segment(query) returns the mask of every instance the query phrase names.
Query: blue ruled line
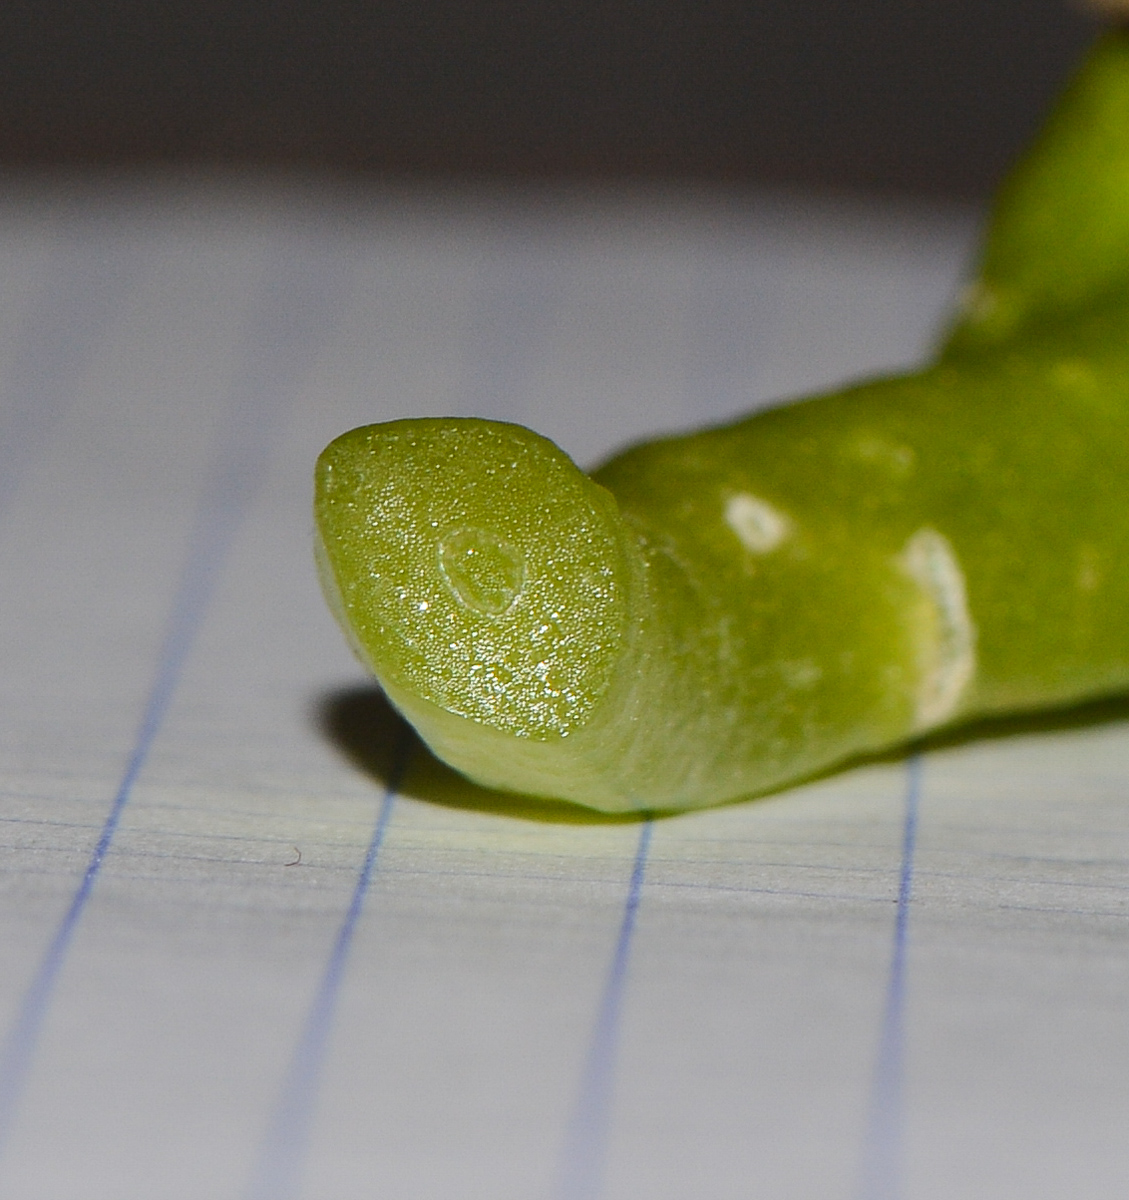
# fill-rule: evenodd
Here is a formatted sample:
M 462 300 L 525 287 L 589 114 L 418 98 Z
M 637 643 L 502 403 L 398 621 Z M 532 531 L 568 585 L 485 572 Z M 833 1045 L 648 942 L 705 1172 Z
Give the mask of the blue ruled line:
M 654 822 L 648 818 L 641 828 L 623 916 L 611 965 L 606 981 L 575 1107 L 567 1131 L 556 1192 L 557 1200 L 597 1200 L 602 1191 L 613 1097 L 621 1012 L 633 936 Z
M 278 429 L 282 403 L 289 399 L 336 312 L 336 305 L 326 303 L 334 294 L 343 295 L 343 275 L 334 260 L 291 252 L 285 262 L 272 265 L 261 282 L 259 300 L 244 329 L 243 350 L 232 384 L 229 410 L 218 436 L 219 453 L 205 479 L 199 499 L 184 564 L 131 753 L 84 874 L 26 992 L 0 1052 L 0 1156 L 9 1139 L 62 968 L 133 789 L 165 717 L 235 533 L 264 474 L 272 432 Z
M 402 728 L 391 773 L 356 885 L 333 947 L 317 993 L 307 1017 L 266 1132 L 246 1196 L 250 1200 L 291 1200 L 300 1194 L 321 1075 L 352 942 L 390 820 L 397 792 L 409 759 L 413 740 L 408 728 Z
M 901 1200 L 903 1192 L 904 1118 L 904 1022 L 906 983 L 906 959 L 923 760 L 921 754 L 915 754 L 908 761 L 899 885 L 893 944 L 877 1057 L 871 1091 L 868 1126 L 865 1134 L 858 1200 Z

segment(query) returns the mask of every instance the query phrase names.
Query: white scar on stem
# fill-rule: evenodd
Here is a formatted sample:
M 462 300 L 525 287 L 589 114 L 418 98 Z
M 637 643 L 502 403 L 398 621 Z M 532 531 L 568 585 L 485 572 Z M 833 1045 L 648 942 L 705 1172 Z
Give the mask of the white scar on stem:
M 923 527 L 910 538 L 900 556 L 901 567 L 918 586 L 925 604 L 924 627 L 919 643 L 920 680 L 915 713 L 915 729 L 924 730 L 941 724 L 954 714 L 964 691 L 975 673 L 976 630 L 969 613 L 964 575 L 949 541 L 934 529 Z
M 789 535 L 792 527 L 789 518 L 765 501 L 746 493 L 737 493 L 726 502 L 725 519 L 731 529 L 746 548 L 755 554 L 766 554 L 776 549 Z

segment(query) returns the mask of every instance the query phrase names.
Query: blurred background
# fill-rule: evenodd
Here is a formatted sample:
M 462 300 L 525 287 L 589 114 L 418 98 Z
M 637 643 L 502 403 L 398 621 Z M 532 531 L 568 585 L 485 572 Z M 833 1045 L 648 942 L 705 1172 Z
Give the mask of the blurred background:
M 0 166 L 211 164 L 314 168 L 354 174 L 418 178 L 659 179 L 804 186 L 975 200 L 985 197 L 1093 33 L 1092 21 L 1058 0 L 574 0 L 567 4 L 520 0 L 10 0 L 0 8 Z

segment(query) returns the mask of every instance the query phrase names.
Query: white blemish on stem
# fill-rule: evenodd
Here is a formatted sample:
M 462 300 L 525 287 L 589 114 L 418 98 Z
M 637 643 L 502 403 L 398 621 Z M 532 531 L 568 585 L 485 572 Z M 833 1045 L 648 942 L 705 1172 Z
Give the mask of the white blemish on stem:
M 901 566 L 919 588 L 924 602 L 918 644 L 920 673 L 915 716 L 915 729 L 924 730 L 943 723 L 954 714 L 964 691 L 975 673 L 975 651 L 976 631 L 969 612 L 963 572 L 948 540 L 936 530 L 926 527 L 917 531 L 908 541 L 900 557 Z
M 1096 591 L 1102 582 L 1104 574 L 1098 554 L 1094 547 L 1084 544 L 1080 549 L 1078 555 L 1078 564 L 1075 581 L 1077 589 L 1084 594 L 1090 594 Z
M 790 660 L 780 663 L 779 670 L 787 687 L 791 690 L 802 691 L 809 690 L 817 684 L 821 678 L 823 673 L 821 668 L 811 659 Z
M 999 306 L 999 297 L 987 284 L 977 281 L 964 286 L 957 301 L 959 308 L 967 318 L 975 322 L 980 322 L 991 319 L 997 313 Z
M 792 527 L 790 519 L 767 502 L 747 493 L 738 493 L 727 501 L 725 509 L 725 521 L 747 549 L 756 554 L 766 554 L 774 550 L 789 536 Z
M 866 463 L 883 468 L 896 478 L 906 477 L 913 472 L 916 456 L 914 450 L 908 445 L 890 441 L 880 436 L 864 432 L 855 441 L 852 448 L 855 457 Z

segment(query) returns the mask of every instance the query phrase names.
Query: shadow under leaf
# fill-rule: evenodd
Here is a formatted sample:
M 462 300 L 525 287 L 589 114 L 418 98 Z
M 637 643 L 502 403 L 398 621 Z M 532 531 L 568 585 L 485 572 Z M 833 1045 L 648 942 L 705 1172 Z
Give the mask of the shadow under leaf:
M 475 784 L 436 758 L 389 702 L 378 685 L 349 687 L 328 693 L 317 701 L 316 721 L 323 734 L 353 764 L 384 787 L 389 785 L 400 739 L 408 735 L 413 741 L 403 787 L 412 797 L 442 806 L 555 824 L 630 824 L 646 820 L 650 813 L 607 814 L 569 803 L 493 790 Z
M 316 703 L 316 721 L 324 736 L 359 769 L 386 788 L 389 784 L 401 739 L 407 735 L 413 742 L 404 787 L 414 798 L 446 807 L 556 824 L 623 824 L 679 815 L 675 812 L 606 814 L 574 804 L 493 790 L 475 784 L 436 758 L 391 705 L 377 685 L 347 687 L 326 694 Z M 1061 709 L 1041 710 L 981 719 L 941 731 L 880 753 L 860 757 L 803 780 L 796 780 L 796 785 L 828 777 L 855 766 L 899 762 L 912 752 L 945 750 L 998 739 L 1066 732 L 1129 721 L 1129 695 L 1116 695 Z M 752 795 L 733 801 L 741 804 L 756 797 Z
M 1064 708 L 1038 709 L 1001 716 L 986 717 L 939 731 L 915 742 L 913 749 L 938 750 L 958 747 L 970 743 L 1041 734 L 1060 733 L 1109 725 L 1129 721 L 1129 695 L 1119 694 L 1087 701 Z

